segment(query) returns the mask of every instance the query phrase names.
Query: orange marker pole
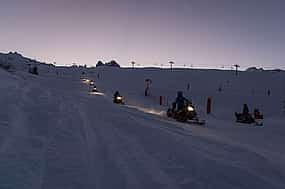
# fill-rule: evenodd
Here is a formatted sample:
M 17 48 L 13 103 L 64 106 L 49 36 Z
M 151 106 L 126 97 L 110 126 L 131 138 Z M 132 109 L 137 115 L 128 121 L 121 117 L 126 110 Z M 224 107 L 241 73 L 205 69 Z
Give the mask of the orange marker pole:
M 211 105 L 212 101 L 210 97 L 208 97 L 207 102 L 207 114 L 210 114 L 211 112 Z
M 163 103 L 163 97 L 161 95 L 159 98 L 160 105 L 164 104 Z

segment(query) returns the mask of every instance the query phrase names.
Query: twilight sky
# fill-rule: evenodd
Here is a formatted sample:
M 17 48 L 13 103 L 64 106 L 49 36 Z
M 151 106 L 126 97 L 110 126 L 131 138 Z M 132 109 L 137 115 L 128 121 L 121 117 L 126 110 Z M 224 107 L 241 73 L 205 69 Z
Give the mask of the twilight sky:
M 130 66 L 130 61 L 135 61 L 143 66 L 166 65 L 171 60 L 175 61 L 177 66 L 190 65 L 202 67 L 230 68 L 232 64 L 239 64 L 244 68 L 251 66 L 261 66 L 267 68 L 285 68 L 285 0 L 280 0 L 0 0 L 0 52 L 17 51 L 27 56 L 49 62 L 56 62 L 61 65 L 71 64 L 73 61 L 80 64 L 95 65 L 98 60 L 108 61 L 115 58 L 123 66 Z

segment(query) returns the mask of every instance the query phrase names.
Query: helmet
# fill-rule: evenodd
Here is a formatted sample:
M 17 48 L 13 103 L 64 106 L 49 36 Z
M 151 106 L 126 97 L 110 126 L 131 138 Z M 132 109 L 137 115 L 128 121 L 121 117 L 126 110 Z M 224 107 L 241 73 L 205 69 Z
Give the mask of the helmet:
M 119 91 L 116 91 L 114 94 L 114 96 L 119 96 L 120 95 Z

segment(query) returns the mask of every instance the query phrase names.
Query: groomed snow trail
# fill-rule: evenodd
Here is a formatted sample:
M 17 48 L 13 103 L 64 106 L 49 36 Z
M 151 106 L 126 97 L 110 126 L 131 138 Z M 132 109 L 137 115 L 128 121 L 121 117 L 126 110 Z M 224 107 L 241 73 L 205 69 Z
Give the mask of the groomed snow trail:
M 114 189 L 125 189 L 166 188 L 171 189 L 182 188 L 217 188 L 221 189 L 236 188 L 248 189 L 257 188 L 265 189 L 272 188 L 285 188 L 285 170 L 263 154 L 247 146 L 221 139 L 216 133 L 207 128 L 188 127 L 171 121 L 165 121 L 158 117 L 121 106 L 117 106 L 103 96 L 89 95 L 88 88 L 79 82 L 78 78 L 73 76 L 68 78 L 31 78 L 27 80 L 15 79 L 10 82 L 15 84 L 15 89 L 1 87 L 5 92 L 1 93 L 0 136 L 0 188 L 53 189 L 92 189 Z

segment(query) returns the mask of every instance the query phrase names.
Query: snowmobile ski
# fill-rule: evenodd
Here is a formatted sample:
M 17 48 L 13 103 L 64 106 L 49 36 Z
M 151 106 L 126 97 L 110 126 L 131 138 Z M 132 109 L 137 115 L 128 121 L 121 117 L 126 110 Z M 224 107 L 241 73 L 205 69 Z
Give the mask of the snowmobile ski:
M 263 126 L 263 122 L 260 122 L 256 121 L 255 124 L 255 126 Z
M 243 125 L 255 126 L 259 126 L 257 127 L 263 126 L 263 122 L 259 122 L 255 121 L 256 122 L 250 123 L 236 122 Z
M 193 125 L 191 124 L 195 125 L 199 125 L 202 126 L 206 124 L 206 121 L 204 120 L 187 120 L 187 122 L 185 123 Z

